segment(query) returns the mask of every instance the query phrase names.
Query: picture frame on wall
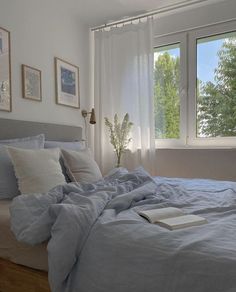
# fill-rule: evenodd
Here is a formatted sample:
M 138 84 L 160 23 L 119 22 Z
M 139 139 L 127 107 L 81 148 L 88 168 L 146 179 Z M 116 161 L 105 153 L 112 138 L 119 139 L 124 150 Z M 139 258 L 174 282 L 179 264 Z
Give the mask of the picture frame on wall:
M 80 99 L 79 76 L 79 67 L 72 64 L 59 58 L 55 57 L 55 70 L 56 92 L 56 102 L 57 104 L 79 109 L 80 107 Z
M 27 65 L 22 64 L 22 94 L 23 98 L 32 100 L 37 101 L 42 101 L 42 90 L 41 71 L 38 69 L 34 68 Z
M 11 83 L 11 58 L 10 37 L 10 33 L 9 31 L 5 29 L 0 27 L 0 110 L 3 111 L 11 112 L 12 110 L 12 102 Z

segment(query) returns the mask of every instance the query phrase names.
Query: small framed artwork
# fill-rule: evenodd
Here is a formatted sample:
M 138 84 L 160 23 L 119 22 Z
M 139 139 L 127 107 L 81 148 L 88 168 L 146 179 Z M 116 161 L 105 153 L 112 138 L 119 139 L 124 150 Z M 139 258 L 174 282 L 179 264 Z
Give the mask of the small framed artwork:
M 30 99 L 36 101 L 42 101 L 42 94 L 41 75 L 41 71 L 37 69 L 26 65 L 22 65 L 22 92 L 23 98 Z
M 0 28 L 0 110 L 2 111 L 6 111 L 11 112 L 12 110 L 11 83 L 11 66 L 10 45 L 10 32 L 2 28 Z
M 55 69 L 56 91 L 56 103 L 62 105 L 75 108 L 79 108 L 80 106 L 79 82 L 79 69 L 78 67 L 59 58 L 55 58 Z

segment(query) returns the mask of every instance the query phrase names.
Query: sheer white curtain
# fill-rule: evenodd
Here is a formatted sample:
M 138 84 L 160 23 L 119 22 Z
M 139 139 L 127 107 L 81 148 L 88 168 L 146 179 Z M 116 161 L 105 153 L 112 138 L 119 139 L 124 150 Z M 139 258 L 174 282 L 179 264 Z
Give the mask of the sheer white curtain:
M 95 32 L 95 71 L 94 82 L 95 106 L 97 117 L 97 124 L 95 128 L 94 145 L 95 153 L 95 157 L 100 166 L 104 174 L 115 166 L 116 158 L 115 154 L 109 140 L 109 135 L 104 123 L 104 116 L 112 120 L 116 112 L 122 118 L 127 111 L 130 115 L 130 119 L 134 124 L 132 131 L 132 141 L 129 146 L 130 151 L 124 154 L 121 162 L 123 166 L 132 169 L 140 165 L 152 173 L 154 168 L 155 158 L 154 124 L 153 101 L 153 42 L 152 19 L 149 19 L 145 22 L 140 22 L 137 24 L 131 24 L 121 27 L 113 28 L 108 31 L 99 31 Z

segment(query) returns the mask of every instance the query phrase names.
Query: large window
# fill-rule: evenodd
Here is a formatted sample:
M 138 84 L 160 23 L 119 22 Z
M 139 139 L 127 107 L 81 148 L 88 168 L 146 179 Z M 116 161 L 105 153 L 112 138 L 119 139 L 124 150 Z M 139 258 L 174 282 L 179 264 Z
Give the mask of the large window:
M 154 94 L 155 116 L 155 135 L 157 147 L 196 146 L 227 147 L 236 145 L 236 29 L 236 21 L 179 34 L 171 35 L 167 37 L 161 37 L 156 39 L 154 54 Z

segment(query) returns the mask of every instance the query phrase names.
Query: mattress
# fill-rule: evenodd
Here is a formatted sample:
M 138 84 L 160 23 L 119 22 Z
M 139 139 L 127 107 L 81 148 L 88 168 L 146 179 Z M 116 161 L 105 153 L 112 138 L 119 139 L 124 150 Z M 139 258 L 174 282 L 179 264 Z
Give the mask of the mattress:
M 48 269 L 48 259 L 46 247 L 46 243 L 31 247 L 32 246 L 18 242 L 13 234 L 10 229 L 10 218 L 9 207 L 11 203 L 11 200 L 1 200 L 0 203 L 0 258 L 9 260 L 14 263 L 19 264 L 36 269 L 47 271 Z

